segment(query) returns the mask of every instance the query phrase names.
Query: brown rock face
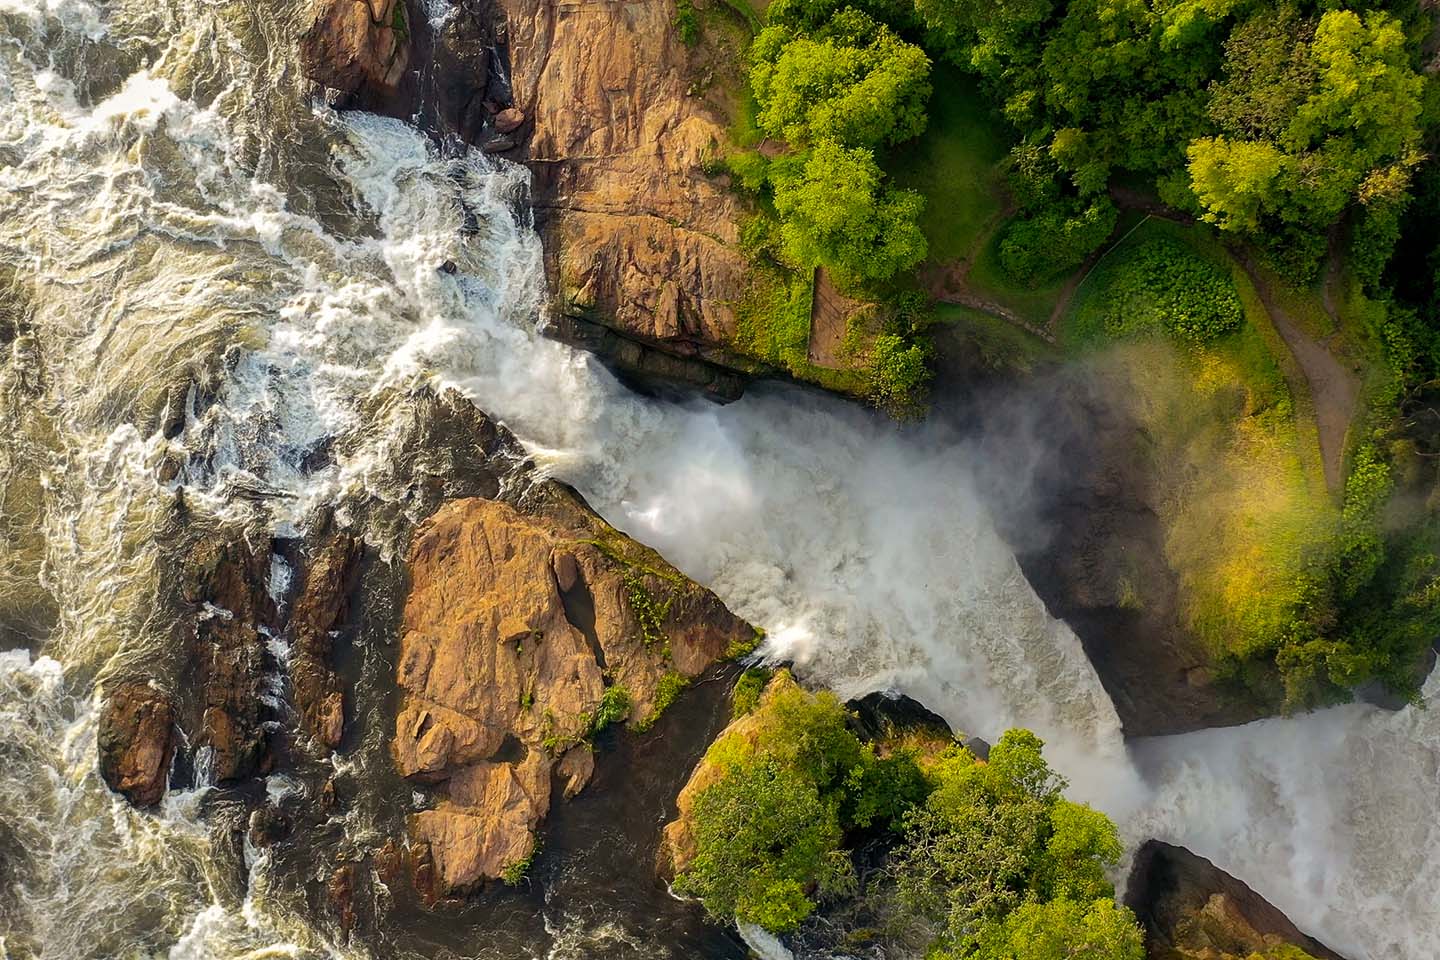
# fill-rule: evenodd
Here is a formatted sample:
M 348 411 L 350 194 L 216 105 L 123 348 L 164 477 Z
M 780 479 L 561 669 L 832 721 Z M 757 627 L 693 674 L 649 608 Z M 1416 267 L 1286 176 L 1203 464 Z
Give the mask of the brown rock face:
M 622 688 L 632 723 L 656 712 L 663 687 L 693 676 L 753 636 L 753 629 L 728 612 L 713 595 L 685 579 L 652 553 L 605 525 L 572 495 L 554 487 L 539 513 L 526 515 L 506 503 L 475 498 L 446 503 L 417 533 L 409 556 L 412 588 L 404 610 L 397 680 L 403 692 L 392 748 L 398 771 L 416 780 L 445 783 L 440 805 L 411 819 L 413 839 L 429 845 L 437 892 L 452 893 L 500 876 L 534 849 L 534 832 L 549 809 L 552 773 L 559 775 L 566 796 L 582 790 L 594 767 L 585 744 L 608 687 Z
M 711 68 L 677 36 L 671 0 L 564 5 L 548 0 L 500 0 L 508 22 L 514 99 L 533 122 L 527 157 L 536 177 L 536 207 L 546 242 L 547 268 L 560 315 L 559 336 L 600 352 L 630 371 L 689 381 L 721 397 L 737 396 L 743 382 L 719 367 L 755 368 L 728 349 L 736 330 L 732 305 L 742 292 L 747 262 L 738 249 L 738 225 L 744 213 L 734 193 L 705 175 L 702 166 L 728 138 L 719 106 L 696 95 L 698 79 Z M 586 327 L 596 323 L 630 341 L 629 347 Z
M 1249 960 L 1253 955 L 1263 956 L 1284 945 L 1296 947 L 1317 960 L 1343 960 L 1341 956 L 1299 930 L 1285 915 L 1242 882 L 1185 849 L 1151 839 L 1139 850 L 1130 879 L 1126 901 L 1146 929 L 1149 960 Z
M 335 531 L 325 539 L 310 560 L 302 586 L 291 611 L 290 630 L 293 645 L 292 662 L 293 699 L 305 732 L 323 747 L 334 750 L 342 740 L 345 710 L 344 692 L 333 665 L 333 631 L 345 617 L 358 566 L 359 544 L 351 534 Z
M 147 807 L 159 802 L 165 791 L 176 744 L 176 711 L 168 696 L 144 680 L 124 681 L 108 692 L 100 718 L 98 740 L 101 775 L 110 788 L 123 794 L 134 806 Z
M 394 95 L 410 61 L 411 45 L 410 18 L 403 0 L 320 0 L 315 4 L 315 20 L 300 42 L 300 56 L 306 75 L 325 86 L 349 95 L 358 95 L 370 101 Z

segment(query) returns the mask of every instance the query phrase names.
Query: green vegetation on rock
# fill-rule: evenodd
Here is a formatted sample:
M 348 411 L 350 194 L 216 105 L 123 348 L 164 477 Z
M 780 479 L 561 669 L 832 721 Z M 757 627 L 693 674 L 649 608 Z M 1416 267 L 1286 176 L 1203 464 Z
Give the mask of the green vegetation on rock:
M 1105 871 L 1119 861 L 1121 849 L 1114 825 L 1100 813 L 1062 798 L 1065 782 L 1044 763 L 1041 741 L 1026 730 L 1008 731 L 983 763 L 954 741 L 926 746 L 899 734 L 866 744 L 852 731 L 846 709 L 829 693 L 809 694 L 782 671 L 711 747 L 693 781 L 703 785 L 686 815 L 695 835 L 694 854 L 676 877 L 676 889 L 699 898 L 713 917 L 755 923 L 778 933 L 795 929 L 819 907 L 863 900 L 894 921 L 880 936 L 906 939 L 921 931 L 927 956 L 938 958 L 1088 957 L 1097 960 L 1139 960 L 1141 932 L 1129 910 L 1115 906 Z M 855 850 L 883 851 L 883 867 L 864 876 L 856 869 Z

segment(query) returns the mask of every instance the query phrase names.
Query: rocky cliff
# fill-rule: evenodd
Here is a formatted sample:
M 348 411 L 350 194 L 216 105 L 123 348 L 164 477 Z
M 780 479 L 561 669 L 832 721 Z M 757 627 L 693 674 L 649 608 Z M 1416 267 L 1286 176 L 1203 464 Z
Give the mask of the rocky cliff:
M 430 848 L 436 892 L 449 894 L 507 874 L 528 859 L 535 847 L 535 832 L 551 805 L 552 776 L 567 799 L 583 789 L 595 768 L 590 738 L 606 725 L 623 723 L 645 731 L 687 683 L 716 661 L 752 646 L 755 631 L 726 610 L 714 595 L 685 579 L 663 561 L 576 505 L 565 523 L 547 515 L 526 515 L 508 504 L 476 498 L 448 503 L 418 530 L 408 561 L 413 586 L 405 606 L 397 679 L 403 695 L 392 744 L 396 766 L 405 777 L 444 784 L 441 803 L 411 818 L 412 839 Z
M 1343 960 L 1341 956 L 1299 930 L 1284 914 L 1242 882 L 1185 849 L 1151 839 L 1137 853 L 1125 900 L 1146 929 L 1148 960 L 1305 960 Z
M 743 211 L 736 193 L 704 170 L 727 143 L 727 91 L 735 89 L 746 29 L 721 3 L 699 44 L 687 47 L 675 29 L 675 0 L 635 0 L 623 4 L 564 0 L 464 0 L 436 28 L 412 0 L 408 9 L 401 0 L 318 0 L 299 48 L 303 69 L 338 105 L 418 118 L 438 134 L 458 136 L 486 151 L 527 164 L 533 172 L 534 211 L 545 245 L 553 335 L 597 353 L 623 373 L 647 382 L 680 383 L 722 400 L 739 396 L 746 375 L 762 368 L 730 349 L 735 333 L 734 303 L 742 293 L 747 266 L 737 242 Z
M 524 155 L 535 174 L 537 220 L 544 236 L 560 334 L 634 371 L 688 380 L 718 396 L 734 396 L 740 383 L 719 367 L 753 367 L 725 348 L 735 335 L 734 302 L 742 290 L 747 263 L 738 249 L 738 225 L 743 213 L 734 192 L 703 172 L 707 159 L 714 159 L 727 141 L 716 59 L 733 56 L 709 41 L 686 47 L 676 29 L 674 0 L 644 0 L 625 4 L 547 0 L 501 0 L 509 26 L 515 97 L 534 122 Z

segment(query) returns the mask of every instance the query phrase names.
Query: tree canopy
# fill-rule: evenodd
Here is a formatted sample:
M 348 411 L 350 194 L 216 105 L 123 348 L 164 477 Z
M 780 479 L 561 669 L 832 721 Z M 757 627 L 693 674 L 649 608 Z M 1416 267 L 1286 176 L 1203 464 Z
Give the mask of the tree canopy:
M 926 122 L 925 105 L 931 91 L 929 79 L 930 61 L 921 48 L 904 41 L 887 26 L 854 9 L 845 8 L 816 30 L 804 33 L 787 24 L 771 24 L 761 32 L 752 45 L 751 83 L 759 108 L 757 123 L 767 134 L 801 146 L 825 139 L 849 146 L 873 147 L 908 140 L 922 133 Z
M 833 141 L 822 141 L 811 152 L 798 173 L 778 180 L 774 187 L 774 206 L 781 219 L 782 246 L 789 261 L 806 268 L 821 265 L 863 279 L 882 279 L 917 265 L 926 255 L 926 240 L 916 221 L 925 201 L 917 192 L 890 188 L 883 183 L 883 174 L 869 149 L 846 148 Z

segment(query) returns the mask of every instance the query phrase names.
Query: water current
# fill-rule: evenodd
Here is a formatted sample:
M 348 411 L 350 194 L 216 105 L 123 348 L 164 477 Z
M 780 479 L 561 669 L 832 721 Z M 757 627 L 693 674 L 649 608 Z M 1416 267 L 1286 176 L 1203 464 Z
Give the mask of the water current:
M 1440 780 L 1440 720 L 1434 710 L 1355 707 L 1125 745 L 1114 709 L 1069 628 L 1047 616 L 974 492 L 974 448 L 940 424 L 902 429 L 838 401 L 782 386 L 759 387 L 730 407 L 663 402 L 630 394 L 591 359 L 543 338 L 541 250 L 527 213 L 524 169 L 435 143 L 399 121 L 335 112 L 310 99 L 291 59 L 301 5 L 164 0 L 0 0 L 0 652 L 0 958 L 365 956 L 365 945 L 338 946 L 281 896 L 270 855 L 227 847 L 203 785 L 169 794 L 158 814 L 137 813 L 108 793 L 95 770 L 96 686 L 166 642 L 152 612 L 161 567 L 159 526 L 180 490 L 192 511 L 294 535 L 315 506 L 357 497 L 396 499 L 385 465 L 397 405 L 372 402 L 385 391 L 427 381 L 455 387 L 515 430 L 545 471 L 575 484 L 607 519 L 656 548 L 770 634 L 766 650 L 847 697 L 882 688 L 910 693 L 965 731 L 992 737 L 1013 724 L 1037 729 L 1079 795 L 1111 812 L 1132 844 L 1153 835 L 1186 845 L 1254 885 L 1308 931 L 1356 959 L 1430 960 L 1440 954 L 1440 830 L 1433 817 Z M 622 943 L 644 955 L 669 953 L 628 927 L 625 912 L 596 909 L 570 927 L 547 918 L 548 935 L 521 954 L 606 957 Z M 249 883 L 235 889 L 235 860 Z

